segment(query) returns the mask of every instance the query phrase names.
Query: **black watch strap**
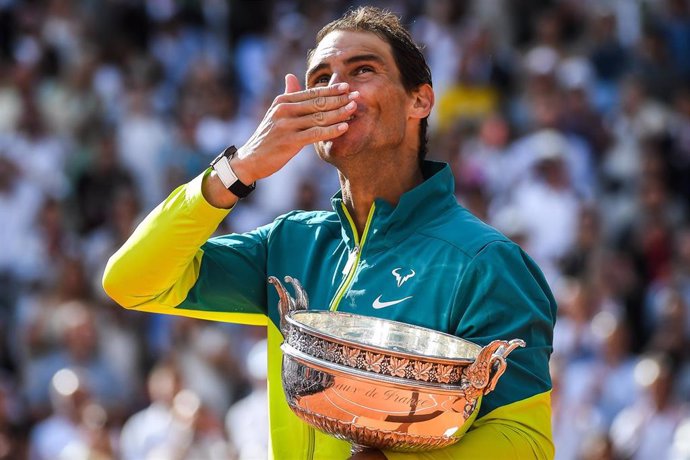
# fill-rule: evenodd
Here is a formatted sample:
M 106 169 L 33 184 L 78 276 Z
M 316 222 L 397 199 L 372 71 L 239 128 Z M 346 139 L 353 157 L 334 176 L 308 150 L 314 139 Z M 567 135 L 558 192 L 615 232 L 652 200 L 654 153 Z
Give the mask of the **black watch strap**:
M 227 188 L 227 189 L 240 198 L 244 198 L 250 194 L 251 192 L 255 190 L 255 183 L 253 183 L 248 186 L 242 183 L 239 179 Z
M 237 154 L 237 149 L 233 146 L 229 146 L 211 162 L 211 165 L 216 172 L 226 188 L 239 198 L 244 198 L 250 194 L 255 188 L 255 183 L 247 185 L 240 181 L 230 165 L 230 160 Z

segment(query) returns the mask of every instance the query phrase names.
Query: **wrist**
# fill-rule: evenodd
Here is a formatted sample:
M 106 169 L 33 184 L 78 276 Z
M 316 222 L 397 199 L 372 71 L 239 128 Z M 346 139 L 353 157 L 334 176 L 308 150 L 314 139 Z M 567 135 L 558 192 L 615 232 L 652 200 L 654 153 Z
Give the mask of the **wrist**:
M 237 157 L 238 150 L 233 146 L 229 146 L 211 162 L 211 166 L 219 179 L 223 183 L 224 187 L 239 198 L 243 198 L 249 195 L 255 188 L 255 184 L 253 181 L 249 182 L 246 170 L 239 165 L 242 172 L 238 175 L 230 162 Z M 236 168 L 239 164 L 235 163 Z M 244 181 L 242 176 L 246 177 Z
M 252 162 L 247 156 L 245 152 L 244 147 L 240 147 L 235 155 L 230 160 L 230 165 L 236 174 L 238 179 L 245 184 L 254 184 L 259 178 L 252 171 Z

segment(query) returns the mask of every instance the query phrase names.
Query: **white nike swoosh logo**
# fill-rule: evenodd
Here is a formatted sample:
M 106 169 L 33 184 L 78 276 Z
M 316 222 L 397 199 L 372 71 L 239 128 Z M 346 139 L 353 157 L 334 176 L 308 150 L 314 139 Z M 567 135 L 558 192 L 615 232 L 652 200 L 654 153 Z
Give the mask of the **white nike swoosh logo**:
M 401 299 L 390 301 L 381 302 L 381 297 L 383 296 L 378 296 L 374 301 L 372 305 L 374 309 L 380 309 L 392 306 L 400 303 L 413 297 L 414 296 L 409 296 Z

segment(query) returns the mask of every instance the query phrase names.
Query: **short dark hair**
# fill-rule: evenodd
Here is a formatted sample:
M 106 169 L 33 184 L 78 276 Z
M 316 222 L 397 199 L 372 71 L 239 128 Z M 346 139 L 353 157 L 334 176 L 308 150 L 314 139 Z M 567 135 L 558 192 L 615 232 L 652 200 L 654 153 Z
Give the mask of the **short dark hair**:
M 432 85 L 431 71 L 418 45 L 416 45 L 411 36 L 398 17 L 390 11 L 370 6 L 363 6 L 348 11 L 342 17 L 331 22 L 323 27 L 316 35 L 316 42 L 317 46 L 327 34 L 337 30 L 370 32 L 377 35 L 391 46 L 394 59 L 400 73 L 403 86 L 408 93 L 413 91 L 423 84 Z M 420 120 L 420 129 L 418 155 L 420 164 L 427 154 L 427 140 L 428 116 Z M 311 60 L 315 49 L 311 49 L 307 55 L 307 61 Z

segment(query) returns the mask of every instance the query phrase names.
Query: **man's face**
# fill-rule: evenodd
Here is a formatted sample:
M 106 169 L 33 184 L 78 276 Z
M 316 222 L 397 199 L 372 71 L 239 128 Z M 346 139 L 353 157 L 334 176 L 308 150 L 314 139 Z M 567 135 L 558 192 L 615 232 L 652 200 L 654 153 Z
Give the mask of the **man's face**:
M 351 91 L 359 91 L 360 95 L 356 100 L 357 108 L 345 134 L 331 141 L 316 143 L 316 150 L 324 160 L 337 163 L 338 158 L 355 156 L 363 152 L 380 152 L 386 150 L 398 150 L 401 146 L 408 147 L 411 142 L 415 151 L 418 141 L 418 132 L 414 127 L 419 125 L 419 120 L 410 117 L 409 112 L 415 98 L 406 92 L 401 82 L 400 73 L 395 62 L 390 45 L 373 33 L 338 30 L 330 33 L 318 44 L 308 65 L 306 84 L 309 88 L 344 82 L 348 83 Z

